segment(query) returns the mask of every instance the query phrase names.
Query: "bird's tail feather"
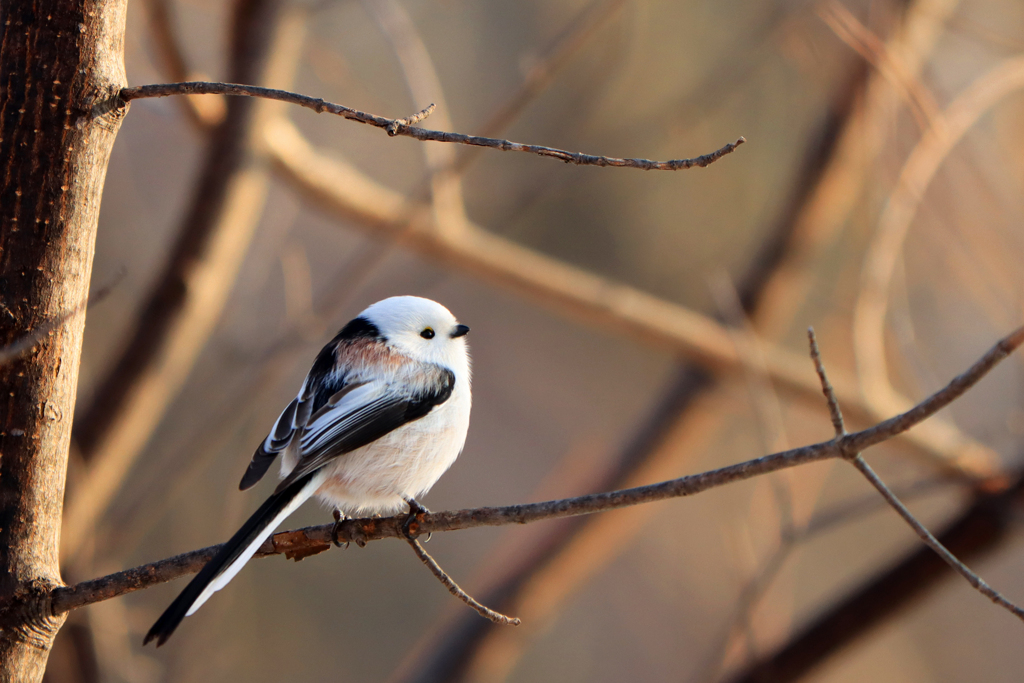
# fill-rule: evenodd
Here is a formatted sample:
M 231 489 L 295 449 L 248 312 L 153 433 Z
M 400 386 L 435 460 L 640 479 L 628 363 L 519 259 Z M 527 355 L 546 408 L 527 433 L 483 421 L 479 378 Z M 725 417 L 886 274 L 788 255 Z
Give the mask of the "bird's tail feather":
M 227 585 L 283 520 L 315 493 L 321 482 L 321 472 L 313 472 L 270 496 L 193 579 L 158 619 L 145 637 L 144 644 L 156 639 L 158 646 L 164 644 L 184 618 L 192 614 L 209 599 L 212 594 Z

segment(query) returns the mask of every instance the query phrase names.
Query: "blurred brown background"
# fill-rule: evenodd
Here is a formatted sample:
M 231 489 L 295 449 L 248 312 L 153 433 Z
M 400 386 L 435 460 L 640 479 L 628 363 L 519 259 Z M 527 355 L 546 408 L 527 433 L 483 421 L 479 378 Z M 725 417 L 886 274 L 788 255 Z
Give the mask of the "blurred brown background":
M 758 369 L 758 349 L 776 343 L 803 355 L 805 327 L 815 325 L 829 369 L 849 377 L 860 370 L 868 404 L 887 415 L 899 407 L 878 373 L 902 395 L 917 401 L 965 367 L 1022 319 L 1024 132 L 1018 57 L 1024 49 L 1024 5 L 1013 0 L 655 1 L 467 2 L 463 0 L 283 1 L 259 19 L 273 58 L 264 81 L 385 116 L 405 116 L 434 101 L 441 106 L 421 125 L 613 156 L 667 159 L 703 155 L 743 134 L 749 143 L 707 168 L 672 173 L 571 166 L 534 156 L 423 143 L 303 109 L 260 105 L 245 160 L 230 171 L 247 178 L 227 219 L 251 224 L 238 232 L 239 268 L 215 267 L 227 297 L 223 310 L 210 298 L 211 335 L 198 334 L 196 357 L 170 369 L 182 388 L 169 387 L 125 480 L 67 567 L 67 580 L 83 579 L 223 541 L 273 487 L 236 491 L 244 466 L 326 338 L 367 305 L 388 295 L 415 294 L 439 300 L 471 327 L 475 402 L 467 450 L 423 502 L 434 510 L 526 502 L 669 478 L 832 436 L 821 403 L 777 391 Z M 552 543 L 562 547 L 502 607 L 527 622 L 514 633 L 492 629 L 445 661 L 430 657 L 483 623 L 440 587 L 401 542 L 325 553 L 296 564 L 276 558 L 254 561 L 159 650 L 140 648 L 142 636 L 183 581 L 96 605 L 69 621 L 51 658 L 49 680 L 146 683 L 230 680 L 375 681 L 716 681 L 785 642 L 806 622 L 919 543 L 852 468 L 826 463 L 598 519 L 566 550 L 566 535 L 584 528 L 562 523 L 435 535 L 427 550 L 478 599 Z M 284 115 L 325 159 L 346 162 L 372 181 L 420 202 L 434 202 L 434 228 L 458 230 L 462 220 L 539 252 L 731 324 L 744 361 L 733 373 L 707 375 L 672 351 L 473 274 L 464 267 L 390 242 L 370 218 L 330 208 L 297 191 L 271 141 L 295 151 Z M 94 290 L 118 282 L 89 312 L 77 418 L 83 421 L 103 379 L 117 369 L 126 339 L 194 208 L 196 183 L 225 104 L 211 96 L 192 105 L 172 99 L 135 101 L 123 126 L 108 172 L 93 279 Z M 950 575 L 932 593 L 843 648 L 807 678 L 820 681 L 1016 681 L 1024 662 L 1020 624 Z M 1014 358 L 942 416 L 960 435 L 938 434 L 930 449 L 894 442 L 868 453 L 884 479 L 907 490 L 912 509 L 934 528 L 957 516 L 973 493 L 964 481 L 940 477 L 938 462 L 971 451 L 987 470 L 1013 478 L 1021 463 L 1024 409 L 1020 360 Z M 231 28 L 245 2 L 139 0 L 130 8 L 126 50 L 130 84 L 230 78 Z M 1024 601 L 1024 542 L 1013 533 L 973 567 L 1009 597 Z M 880 302 L 884 327 L 854 326 L 855 309 Z M 329 522 L 329 511 L 309 505 L 288 521 L 288 527 Z M 945 149 L 924 134 L 964 124 L 965 131 Z M 923 199 L 906 213 L 902 235 L 897 208 L 920 185 Z M 824 517 L 829 526 L 804 541 L 784 539 Z M 175 66 L 167 38 L 178 41 L 184 62 Z M 934 177 L 915 155 L 935 152 Z M 872 280 L 872 264 L 889 262 L 888 276 Z M 756 578 L 768 579 L 756 601 L 749 594 Z M 988 91 L 970 92 L 985 77 L 996 81 Z M 69 498 L 85 469 L 72 470 Z M 750 317 L 737 313 L 737 289 Z

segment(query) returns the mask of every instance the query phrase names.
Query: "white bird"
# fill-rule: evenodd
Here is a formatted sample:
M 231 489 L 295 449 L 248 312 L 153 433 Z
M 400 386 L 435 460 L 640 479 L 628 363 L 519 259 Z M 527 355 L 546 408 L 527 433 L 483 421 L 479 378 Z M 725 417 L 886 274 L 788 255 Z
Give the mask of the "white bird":
M 392 513 L 408 505 L 411 513 L 424 510 L 415 500 L 425 494 L 461 453 L 467 433 L 471 406 L 470 365 L 465 336 L 469 330 L 442 305 L 423 298 L 402 295 L 373 304 L 345 326 L 318 354 L 295 399 L 286 407 L 255 454 L 239 485 L 247 490 L 262 478 L 278 455 L 282 455 L 281 484 L 176 598 L 147 634 L 144 644 L 155 639 L 162 646 L 182 621 L 231 580 L 284 519 L 314 495 L 344 514 Z

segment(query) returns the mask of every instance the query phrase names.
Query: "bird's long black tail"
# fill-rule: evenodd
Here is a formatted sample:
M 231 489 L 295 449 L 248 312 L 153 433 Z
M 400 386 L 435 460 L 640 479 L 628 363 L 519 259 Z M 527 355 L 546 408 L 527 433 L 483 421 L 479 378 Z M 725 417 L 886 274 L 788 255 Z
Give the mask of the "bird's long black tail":
M 318 472 L 311 472 L 268 498 L 194 578 L 158 619 L 145 637 L 144 645 L 155 639 L 158 647 L 166 642 L 184 618 L 197 610 L 211 595 L 229 582 L 247 561 L 251 558 L 262 543 L 287 516 L 312 495 L 319 486 Z

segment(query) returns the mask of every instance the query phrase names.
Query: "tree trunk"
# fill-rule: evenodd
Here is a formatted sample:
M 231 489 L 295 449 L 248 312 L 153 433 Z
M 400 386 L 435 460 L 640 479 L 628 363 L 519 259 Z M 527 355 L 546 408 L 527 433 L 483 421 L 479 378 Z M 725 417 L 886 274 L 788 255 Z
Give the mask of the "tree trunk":
M 40 681 L 54 636 L 65 618 L 53 616 L 46 601 L 31 600 L 61 582 L 58 551 L 69 438 L 77 385 L 86 298 L 90 278 L 101 193 L 110 151 L 124 111 L 115 96 L 125 83 L 123 56 L 126 0 L 5 0 L 0 5 L 0 225 L 0 345 L 7 346 L 50 322 L 64 319 L 63 323 L 26 355 L 0 368 L 0 671 L 1 681 Z

